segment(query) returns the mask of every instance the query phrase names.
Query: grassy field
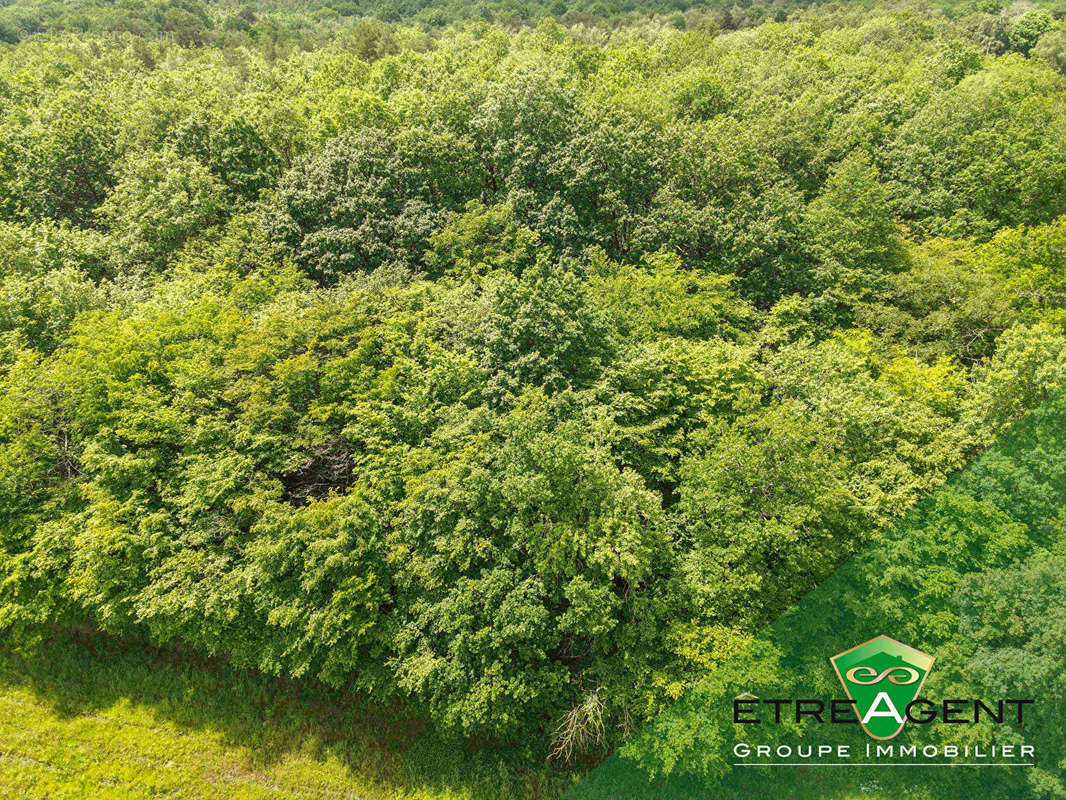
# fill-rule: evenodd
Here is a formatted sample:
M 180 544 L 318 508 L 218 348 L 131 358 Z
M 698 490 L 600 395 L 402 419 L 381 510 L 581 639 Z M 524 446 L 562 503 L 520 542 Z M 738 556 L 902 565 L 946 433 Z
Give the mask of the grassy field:
M 265 677 L 181 653 L 125 643 L 107 637 L 58 634 L 31 652 L 19 652 L 0 641 L 0 798 L 124 800 L 167 798 L 374 800 L 495 800 L 559 796 L 564 787 L 547 783 L 542 776 L 518 773 L 487 754 L 472 757 L 426 730 L 422 722 L 396 709 L 383 709 L 316 684 Z M 889 800 L 870 786 L 867 794 L 838 796 L 834 800 Z M 750 796 L 763 796 L 754 785 Z
M 4 642 L 0 643 L 0 798 L 227 798 L 317 798 L 430 800 L 552 796 L 555 792 L 537 776 L 520 775 L 484 754 L 473 756 L 427 731 L 421 721 L 397 709 L 384 709 L 316 684 L 278 680 L 179 653 L 126 644 L 104 637 L 61 634 L 28 653 L 17 653 Z
M 376 707 L 364 698 L 331 690 L 318 683 L 275 679 L 174 650 L 161 650 L 104 636 L 61 633 L 29 651 L 20 651 L 0 639 L 0 798 L 124 800 L 147 798 L 250 800 L 261 798 L 307 800 L 498 800 L 557 797 L 566 788 L 539 775 L 519 772 L 489 754 L 467 755 L 459 744 L 443 740 L 427 730 L 422 720 L 395 708 Z M 892 800 L 869 786 L 864 794 L 834 794 L 833 800 Z M 756 779 L 745 791 L 750 797 L 764 797 Z
M 313 683 L 278 680 L 179 653 L 123 643 L 106 637 L 58 634 L 33 651 L 20 653 L 0 641 L 0 798 L 124 800 L 167 798 L 374 800 L 494 800 L 557 797 L 564 789 L 537 775 L 519 773 L 489 755 L 471 756 L 427 731 L 422 722 L 396 709 L 384 709 Z M 833 794 L 833 800 L 890 800 L 891 795 L 869 785 L 864 792 Z M 747 796 L 763 797 L 755 777 Z

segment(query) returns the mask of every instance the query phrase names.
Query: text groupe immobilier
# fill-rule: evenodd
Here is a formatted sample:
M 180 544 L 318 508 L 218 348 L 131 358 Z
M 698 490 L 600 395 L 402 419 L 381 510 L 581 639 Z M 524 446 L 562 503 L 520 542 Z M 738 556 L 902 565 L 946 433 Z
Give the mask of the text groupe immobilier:
M 926 759 L 945 758 L 984 759 L 1031 759 L 1035 757 L 1034 746 L 1009 744 L 997 745 L 902 745 L 865 743 L 865 749 L 856 753 L 851 745 L 843 744 L 827 745 L 755 745 L 739 742 L 733 747 L 733 755 L 739 759 L 755 758 L 759 759 L 780 758 L 823 759 L 830 758 L 843 760 L 855 757 L 872 758 L 922 758 Z
M 868 743 L 856 753 L 851 744 L 754 745 L 739 741 L 734 747 L 733 754 L 737 759 L 826 759 L 845 760 L 857 757 L 868 759 L 957 759 L 998 761 L 1031 760 L 1035 757 L 1035 746 L 1009 744 L 971 745 L 937 744 L 915 745 Z M 832 700 L 827 704 L 815 699 L 762 699 L 741 697 L 733 701 L 733 722 L 739 724 L 782 723 L 782 718 L 793 715 L 782 710 L 794 711 L 794 722 L 808 721 L 836 724 L 854 724 L 860 721 L 854 713 L 854 700 Z M 1022 724 L 1024 709 L 1035 702 L 1031 699 L 1011 699 L 985 703 L 979 700 L 948 699 L 937 704 L 923 698 L 918 698 L 907 705 L 899 720 L 924 725 L 939 719 L 942 723 L 957 724 L 976 723 L 986 719 L 994 723 L 1004 723 L 1013 719 Z M 761 719 L 757 709 L 770 705 L 774 709 L 770 719 Z

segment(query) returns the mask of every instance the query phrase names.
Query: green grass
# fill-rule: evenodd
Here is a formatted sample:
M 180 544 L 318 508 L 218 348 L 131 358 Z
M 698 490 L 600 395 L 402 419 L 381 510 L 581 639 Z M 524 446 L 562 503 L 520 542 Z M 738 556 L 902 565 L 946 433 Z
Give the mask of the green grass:
M 100 635 L 55 634 L 30 651 L 19 651 L 0 638 L 0 798 L 63 798 L 224 798 L 228 800 L 295 798 L 436 800 L 558 796 L 561 786 L 539 773 L 518 770 L 485 751 L 469 755 L 460 744 L 434 735 L 418 717 L 400 707 L 383 708 L 362 697 L 331 690 L 317 683 L 272 678 L 171 650 L 161 650 Z

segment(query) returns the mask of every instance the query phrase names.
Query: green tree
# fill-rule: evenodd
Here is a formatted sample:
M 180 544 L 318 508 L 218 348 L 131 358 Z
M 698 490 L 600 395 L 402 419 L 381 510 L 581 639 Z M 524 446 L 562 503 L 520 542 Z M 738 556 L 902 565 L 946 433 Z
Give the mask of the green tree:
M 103 200 L 112 185 L 111 167 L 118 154 L 113 124 L 102 100 L 86 91 L 58 91 L 38 108 L 20 109 L 20 113 L 7 115 L 0 132 L 0 210 L 6 219 L 30 223 L 45 217 L 81 225 L 93 223 L 94 210 Z
M 220 221 L 224 208 L 223 188 L 216 177 L 197 161 L 179 156 L 173 151 L 165 149 L 157 152 L 130 154 L 122 164 L 115 187 L 96 213 L 112 234 L 116 250 L 116 260 L 128 267 L 160 268 L 188 237 L 207 226 Z
M 398 131 L 366 130 L 338 137 L 328 143 L 321 152 L 302 158 L 282 179 L 267 222 L 276 240 L 290 249 L 297 263 L 313 278 L 328 285 L 349 272 L 370 271 L 387 262 L 417 264 L 429 245 L 429 236 L 445 226 L 449 211 L 457 211 L 479 194 L 481 181 L 472 149 L 453 137 L 415 129 Z
M 275 185 L 280 175 L 280 159 L 255 128 L 242 118 L 236 117 L 218 125 L 207 119 L 194 118 L 185 122 L 175 135 L 175 148 L 182 155 L 194 158 L 213 172 L 225 187 L 231 201 L 239 205 L 251 203 L 257 200 L 261 191 Z
M 811 253 L 818 262 L 811 277 L 813 286 L 823 292 L 830 292 L 847 301 L 877 292 L 887 277 L 905 267 L 905 253 L 888 205 L 886 193 L 881 186 L 876 171 L 862 153 L 848 157 L 833 171 L 819 195 L 806 209 L 804 228 Z

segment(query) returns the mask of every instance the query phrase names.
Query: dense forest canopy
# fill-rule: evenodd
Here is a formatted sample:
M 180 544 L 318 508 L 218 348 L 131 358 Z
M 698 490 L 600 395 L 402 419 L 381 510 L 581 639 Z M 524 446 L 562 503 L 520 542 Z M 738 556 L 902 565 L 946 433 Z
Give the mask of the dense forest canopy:
M 524 742 L 533 758 L 601 752 L 672 700 L 1055 388 L 1066 378 L 1066 26 L 1048 7 L 965 4 L 947 10 L 889 6 L 648 7 L 515 5 L 516 26 L 491 2 L 480 22 L 451 4 L 236 6 L 170 0 L 162 3 L 11 3 L 1 14 L 0 115 L 0 625 L 29 635 L 44 625 L 79 625 L 185 644 L 251 667 L 408 699 L 443 727 L 479 742 Z
M 38 34 L 93 33 L 130 34 L 150 38 L 165 38 L 183 45 L 256 46 L 272 53 L 311 49 L 347 30 L 357 29 L 357 37 L 373 51 L 392 38 L 371 22 L 404 23 L 427 31 L 460 22 L 495 22 L 514 30 L 551 18 L 563 24 L 615 29 L 653 19 L 679 29 L 726 31 L 749 28 L 767 21 L 783 22 L 799 10 L 814 5 L 810 0 L 621 0 L 347 0 L 87 0 L 4 0 L 0 5 L 0 41 L 12 42 Z M 1066 13 L 1066 4 L 1061 0 L 938 0 L 932 4 L 958 24 L 968 37 L 976 39 L 987 53 L 1028 52 L 1037 39 L 1052 26 L 1052 15 Z M 873 0 L 852 0 L 843 7 L 855 10 L 874 8 Z

